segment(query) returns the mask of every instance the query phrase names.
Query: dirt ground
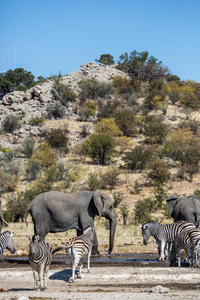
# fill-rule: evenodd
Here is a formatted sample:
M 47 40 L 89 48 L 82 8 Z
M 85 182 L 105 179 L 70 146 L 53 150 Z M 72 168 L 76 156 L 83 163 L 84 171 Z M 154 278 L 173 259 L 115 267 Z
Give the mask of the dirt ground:
M 24 300 L 33 299 L 94 299 L 98 300 L 103 299 L 124 299 L 153 300 L 162 299 L 166 300 L 171 299 L 200 299 L 200 272 L 199 268 L 177 267 L 170 268 L 168 262 L 164 262 L 138 261 L 106 263 L 98 263 L 98 257 L 95 263 L 91 262 L 91 272 L 87 274 L 86 263 L 84 266 L 81 279 L 77 279 L 75 283 L 69 283 L 69 279 L 71 272 L 69 263 L 65 264 L 55 262 L 51 264 L 49 273 L 48 288 L 44 291 L 33 291 L 33 276 L 30 266 L 26 263 L 12 263 L 5 261 L 0 265 L 0 299 Z

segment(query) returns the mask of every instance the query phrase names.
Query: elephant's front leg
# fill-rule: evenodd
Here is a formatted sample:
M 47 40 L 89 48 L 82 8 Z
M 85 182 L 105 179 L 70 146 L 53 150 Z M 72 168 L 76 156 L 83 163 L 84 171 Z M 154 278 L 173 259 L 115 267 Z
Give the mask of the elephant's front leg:
M 92 254 L 95 255 L 99 255 L 100 254 L 98 250 L 98 242 L 96 234 L 96 231 L 94 230 L 93 245 L 92 250 Z
M 160 252 L 161 252 L 160 256 L 158 260 L 163 261 L 165 260 L 165 248 L 166 242 L 165 241 L 161 241 L 160 248 Z

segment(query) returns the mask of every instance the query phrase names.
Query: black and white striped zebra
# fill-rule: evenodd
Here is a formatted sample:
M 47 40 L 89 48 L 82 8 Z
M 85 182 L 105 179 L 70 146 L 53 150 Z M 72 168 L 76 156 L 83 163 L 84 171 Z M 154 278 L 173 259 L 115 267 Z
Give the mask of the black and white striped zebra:
M 178 233 L 174 240 L 171 253 L 170 262 L 170 266 L 171 266 L 175 265 L 176 259 L 176 253 L 178 253 L 178 265 L 180 268 L 181 264 L 181 252 L 183 248 L 186 252 L 186 261 L 190 263 L 190 265 L 197 266 L 199 260 L 198 258 L 199 248 L 198 250 L 199 243 L 196 243 L 199 241 L 200 237 L 200 229 L 198 228 L 191 228 L 193 229 L 185 230 L 183 231 Z M 191 256 L 191 263 L 190 260 L 190 254 Z
M 34 288 L 36 291 L 39 287 L 42 291 L 43 290 L 47 288 L 47 279 L 49 268 L 52 258 L 52 249 L 48 242 L 44 242 L 46 241 L 39 242 L 39 236 L 37 235 L 33 235 L 33 238 L 29 237 L 30 242 L 29 247 L 29 262 L 33 271 L 34 283 Z
M 55 249 L 52 253 L 53 254 L 58 251 L 62 249 L 65 249 L 68 254 L 71 263 L 72 275 L 69 280 L 70 283 L 75 281 L 75 272 L 78 265 L 80 262 L 80 269 L 78 274 L 78 278 L 81 278 L 81 273 L 83 265 L 82 260 L 83 256 L 87 256 L 87 260 L 88 272 L 90 272 L 90 258 L 92 250 L 94 233 L 94 228 L 89 227 L 85 228 L 82 235 L 75 237 L 71 238 L 66 244 L 65 246 L 62 246 Z
M 160 224 L 156 222 L 152 222 L 146 223 L 139 227 L 142 227 L 143 243 L 146 246 L 151 235 L 155 238 L 156 242 L 158 245 L 159 256 L 158 260 L 164 261 L 165 259 L 165 252 L 167 242 L 168 244 L 168 251 L 169 251 L 171 243 L 173 242 L 175 237 L 177 233 L 183 230 L 195 228 L 195 227 L 194 223 L 189 222 L 185 221 L 179 221 L 169 224 Z
M 15 249 L 13 240 L 12 238 L 14 234 L 14 233 L 13 231 L 12 235 L 10 231 L 6 231 L 1 234 L 0 235 L 0 261 L 1 261 L 5 260 L 3 258 L 3 253 L 5 249 L 8 249 L 12 254 L 15 253 Z

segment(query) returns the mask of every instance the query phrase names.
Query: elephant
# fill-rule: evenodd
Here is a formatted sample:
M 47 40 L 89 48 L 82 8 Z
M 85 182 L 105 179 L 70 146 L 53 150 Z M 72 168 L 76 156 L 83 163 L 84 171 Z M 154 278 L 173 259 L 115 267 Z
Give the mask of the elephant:
M 28 227 L 27 218 L 30 212 L 34 226 L 34 233 L 40 237 L 40 241 L 45 240 L 46 235 L 49 233 L 62 232 L 71 229 L 76 229 L 78 236 L 82 234 L 84 229 L 89 226 L 94 227 L 94 219 L 96 215 L 108 219 L 110 223 L 109 248 L 108 253 L 111 254 L 114 244 L 114 239 L 117 222 L 117 217 L 114 208 L 113 201 L 109 195 L 97 189 L 95 192 L 89 191 L 84 191 L 73 193 L 65 193 L 57 191 L 53 191 L 45 192 L 36 196 L 30 203 L 27 212 L 25 220 Z M 94 231 L 93 249 L 92 254 L 99 254 L 98 249 L 98 242 L 95 230 Z
M 179 197 L 175 195 L 170 195 L 166 200 L 167 209 L 169 213 L 174 220 L 174 222 L 176 221 L 183 220 L 187 221 L 192 222 L 197 226 L 199 225 L 200 219 L 200 199 L 194 195 L 191 195 L 187 197 Z

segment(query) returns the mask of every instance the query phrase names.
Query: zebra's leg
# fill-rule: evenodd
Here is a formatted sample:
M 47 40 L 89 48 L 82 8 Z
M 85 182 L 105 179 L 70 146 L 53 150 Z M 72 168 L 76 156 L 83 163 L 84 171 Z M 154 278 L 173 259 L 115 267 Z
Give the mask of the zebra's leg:
M 34 283 L 34 290 L 37 290 L 38 288 L 37 280 L 38 276 L 38 272 L 37 271 L 33 269 L 33 273 Z
M 185 262 L 188 263 L 190 263 L 190 248 L 186 248 L 188 249 L 184 249 L 186 254 Z
M 39 276 L 39 286 L 40 290 L 44 290 L 43 278 L 44 276 L 44 266 L 43 262 L 40 266 L 38 274 Z
M 158 253 L 159 257 L 158 260 L 160 258 L 161 250 L 161 245 L 160 241 L 155 242 L 157 243 L 158 247 Z
M 160 251 L 161 249 L 161 254 L 159 258 L 158 259 L 158 260 L 163 261 L 165 260 L 165 245 L 166 245 L 165 241 L 161 241 L 161 247 Z
M 46 266 L 44 270 L 44 289 L 47 289 L 47 282 L 48 276 L 49 266 Z
M 179 248 L 177 249 L 178 257 L 178 267 L 181 267 L 181 250 L 183 249 Z
M 87 259 L 88 271 L 87 269 L 88 273 L 90 273 L 90 260 L 91 254 L 91 250 L 89 250 Z
M 76 269 L 78 265 L 80 259 L 76 258 L 76 254 L 77 253 L 73 252 L 72 268 L 72 277 L 70 277 L 69 282 L 71 283 L 76 281 L 75 274 Z
M 81 274 L 83 266 L 82 260 L 80 258 L 80 267 L 78 275 L 78 278 L 81 279 Z

